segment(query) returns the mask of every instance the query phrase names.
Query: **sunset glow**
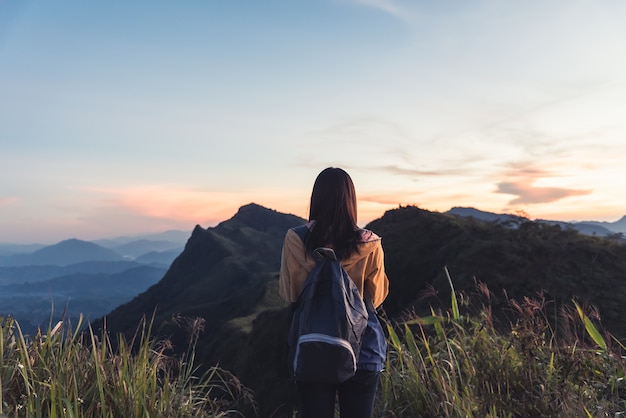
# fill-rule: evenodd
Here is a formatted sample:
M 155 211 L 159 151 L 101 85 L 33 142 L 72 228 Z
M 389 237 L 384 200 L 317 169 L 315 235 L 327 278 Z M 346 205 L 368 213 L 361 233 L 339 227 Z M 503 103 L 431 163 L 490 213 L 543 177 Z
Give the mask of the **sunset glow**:
M 326 166 L 343 166 L 353 177 L 359 197 L 359 221 L 362 225 L 401 205 L 414 205 L 442 213 L 457 205 L 501 213 L 526 213 L 533 219 L 616 221 L 626 214 L 626 198 L 621 187 L 626 174 L 626 53 L 626 3 L 619 0 L 579 1 L 473 2 L 393 0 L 326 0 L 298 2 L 105 2 L 76 5 L 73 1 L 0 3 L 0 238 L 0 242 L 51 243 L 72 237 L 91 239 L 214 225 L 233 216 L 240 206 L 253 202 L 269 208 L 306 217 L 311 188 L 316 175 Z

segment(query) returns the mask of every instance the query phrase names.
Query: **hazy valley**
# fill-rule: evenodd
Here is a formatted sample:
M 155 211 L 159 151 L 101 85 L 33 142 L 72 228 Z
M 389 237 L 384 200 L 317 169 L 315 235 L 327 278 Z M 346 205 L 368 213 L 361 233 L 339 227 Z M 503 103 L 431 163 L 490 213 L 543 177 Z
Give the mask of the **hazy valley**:
M 74 320 L 81 314 L 92 321 L 124 303 L 160 280 L 173 260 L 182 250 L 189 234 L 182 231 L 170 231 L 163 233 L 139 237 L 128 237 L 90 242 L 71 238 L 49 246 L 34 244 L 28 245 L 0 244 L 0 316 L 10 315 L 17 319 L 25 333 L 33 333 L 38 326 L 44 328 L 63 318 Z

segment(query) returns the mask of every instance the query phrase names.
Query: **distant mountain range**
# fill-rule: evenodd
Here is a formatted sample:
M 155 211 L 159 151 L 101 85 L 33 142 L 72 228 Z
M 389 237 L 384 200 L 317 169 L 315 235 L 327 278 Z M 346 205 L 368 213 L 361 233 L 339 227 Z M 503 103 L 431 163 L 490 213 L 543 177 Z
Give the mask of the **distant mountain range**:
M 22 254 L 31 253 L 35 251 L 44 247 L 46 245 L 38 244 L 20 244 L 4 243 L 0 243 L 0 257 L 4 256 L 8 256 L 16 254 Z
M 68 239 L 50 246 L 42 246 L 35 244 L 31 246 L 12 244 L 1 244 L 0 266 L 66 266 L 83 262 L 135 260 L 146 263 L 140 259 L 145 256 L 151 264 L 156 262 L 165 266 L 169 266 L 175 257 L 182 251 L 184 244 L 191 233 L 182 231 L 166 231 L 166 232 L 132 238 L 128 237 L 93 241 L 93 242 L 75 239 Z
M 29 254 L 18 254 L 4 257 L 1 261 L 4 265 L 9 266 L 43 265 L 62 266 L 88 261 L 122 261 L 123 257 L 111 250 L 102 247 L 94 243 L 73 239 L 69 239 L 53 245 L 47 246 Z
M 166 231 L 168 232 L 132 238 L 128 237 L 92 242 L 70 239 L 48 246 L 31 246 L 3 244 L 0 259 L 0 317 L 10 315 L 18 319 L 25 333 L 32 333 L 40 326 L 45 327 L 52 320 L 58 320 L 63 315 L 68 319 L 75 319 L 81 312 L 92 319 L 99 317 L 124 303 L 162 278 L 167 268 L 182 251 L 189 234 L 182 231 Z
M 538 219 L 534 221 L 553 225 L 558 225 L 563 228 L 571 228 L 585 235 L 600 236 L 608 236 L 616 234 L 626 234 L 626 215 L 619 220 L 615 222 L 583 221 L 577 222 L 566 222 L 560 221 Z M 508 214 L 500 214 L 484 211 L 469 207 L 454 207 L 445 213 L 463 217 L 470 217 L 484 221 L 497 223 L 514 227 L 524 222 L 530 221 L 526 217 Z
M 46 328 L 50 324 L 62 319 L 68 319 L 76 325 L 80 314 L 87 320 L 93 320 L 112 310 L 116 307 L 128 301 L 151 285 L 159 281 L 165 272 L 163 268 L 141 265 L 113 273 L 83 273 L 79 272 L 57 276 L 51 279 L 37 282 L 14 283 L 0 286 L 0 316 L 9 315 L 17 319 L 23 332 L 32 335 L 38 327 Z
M 619 233 L 626 234 L 626 216 L 624 216 L 617 221 L 613 222 L 608 222 L 588 221 L 578 222 L 572 223 L 577 227 L 581 225 L 589 225 L 596 226 L 607 229 L 615 233 Z
M 135 236 L 125 236 L 108 239 L 99 239 L 92 242 L 107 248 L 113 248 L 123 246 L 130 243 L 139 241 L 140 242 L 148 241 L 157 243 L 160 242 L 166 242 L 173 243 L 177 245 L 184 245 L 190 235 L 190 231 L 170 230 L 162 232 L 145 234 Z
M 142 263 L 135 261 L 125 260 L 123 261 L 86 261 L 65 266 L 38 265 L 16 266 L 0 266 L 0 285 L 30 282 L 38 282 L 48 280 L 57 277 L 70 275 L 76 273 L 101 274 L 114 274 L 149 263 Z

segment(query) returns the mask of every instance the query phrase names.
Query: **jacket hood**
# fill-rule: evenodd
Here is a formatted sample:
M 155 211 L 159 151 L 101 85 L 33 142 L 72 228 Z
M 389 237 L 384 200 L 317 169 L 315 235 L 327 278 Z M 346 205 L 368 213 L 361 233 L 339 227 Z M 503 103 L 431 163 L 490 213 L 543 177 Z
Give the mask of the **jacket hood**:
M 347 269 L 361 260 L 368 257 L 377 248 L 378 244 L 381 239 L 378 235 L 371 231 L 366 229 L 360 229 L 359 250 L 358 252 L 354 253 L 349 257 L 347 259 L 341 260 L 341 264 Z M 294 255 L 301 266 L 310 266 L 314 264 L 314 261 L 311 256 L 304 251 L 294 253 Z M 288 238 L 292 239 L 304 248 L 304 245 L 295 232 L 291 231 Z M 306 224 L 310 230 L 313 226 L 315 221 L 311 221 Z

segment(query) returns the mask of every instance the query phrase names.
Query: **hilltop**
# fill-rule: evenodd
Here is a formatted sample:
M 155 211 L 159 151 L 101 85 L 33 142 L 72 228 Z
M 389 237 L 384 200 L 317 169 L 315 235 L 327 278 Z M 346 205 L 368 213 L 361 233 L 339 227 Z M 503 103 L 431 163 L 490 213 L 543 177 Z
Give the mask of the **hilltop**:
M 487 285 L 495 302 L 507 298 L 520 300 L 525 297 L 536 298 L 541 291 L 548 300 L 555 300 L 557 304 L 577 299 L 597 306 L 605 326 L 620 337 L 626 337 L 626 325 L 622 320 L 626 311 L 626 245 L 616 240 L 582 234 L 571 228 L 563 228 L 559 225 L 530 221 L 520 222 L 514 229 L 502 224 L 427 211 L 411 206 L 387 212 L 382 218 L 371 223 L 369 227 L 382 236 L 386 257 L 386 266 L 392 288 L 384 309 L 393 316 L 407 309 L 424 310 L 428 304 L 447 298 L 424 299 L 425 295 L 438 293 L 445 295 L 449 293 L 449 286 L 443 269 L 447 266 L 457 291 L 473 292 L 477 281 Z
M 41 248 L 31 253 L 23 254 L 17 254 L 0 258 L 0 265 L 11 266 L 40 265 L 61 266 L 65 266 L 85 261 L 120 261 L 124 259 L 117 253 L 94 243 L 73 238 L 59 242 L 59 243 Z
M 427 313 L 431 306 L 445 306 L 449 300 L 449 286 L 443 270 L 447 266 L 457 290 L 470 296 L 476 291 L 476 282 L 485 283 L 490 292 L 495 315 L 503 324 L 509 319 L 505 301 L 509 299 L 536 298 L 541 293 L 554 304 L 554 312 L 558 313 L 562 302 L 568 303 L 574 298 L 597 307 L 605 327 L 622 338 L 626 335 L 626 327 L 622 320 L 626 312 L 626 246 L 615 240 L 583 235 L 572 229 L 544 223 L 522 220 L 513 228 L 503 224 L 423 210 L 416 207 L 404 207 L 389 211 L 366 226 L 383 237 L 386 266 L 392 288 L 384 307 L 388 318 L 402 318 L 406 312 Z M 251 204 L 243 207 L 230 219 L 212 228 L 196 227 L 182 252 L 172 264 L 162 280 L 128 303 L 117 308 L 106 317 L 107 330 L 132 336 L 141 317 L 155 314 L 155 324 L 159 334 L 171 338 L 175 350 L 184 351 L 190 327 L 202 325 L 194 318 L 204 318 L 204 331 L 200 337 L 196 359 L 206 367 L 217 363 L 235 373 L 245 385 L 253 389 L 260 404 L 261 414 L 279 410 L 288 416 L 291 406 L 282 402 L 293 397 L 285 362 L 289 308 L 277 295 L 277 279 L 282 241 L 287 229 L 305 222 L 301 218 Z

